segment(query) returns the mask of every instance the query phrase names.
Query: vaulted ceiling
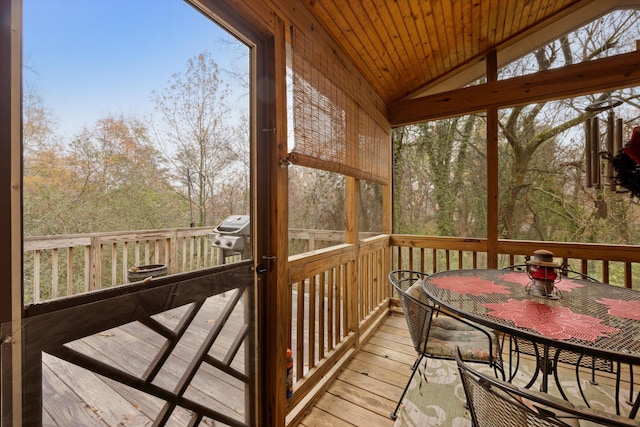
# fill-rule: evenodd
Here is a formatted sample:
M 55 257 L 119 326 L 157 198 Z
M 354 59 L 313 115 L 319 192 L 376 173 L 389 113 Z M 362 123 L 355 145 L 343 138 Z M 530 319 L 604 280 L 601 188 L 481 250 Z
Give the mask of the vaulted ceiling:
M 304 0 L 305 5 L 350 59 L 364 77 L 388 105 L 407 99 L 461 87 L 483 76 L 485 71 L 483 60 L 488 52 L 496 49 L 499 66 L 530 52 L 535 48 L 616 8 L 627 7 L 640 7 L 640 0 Z

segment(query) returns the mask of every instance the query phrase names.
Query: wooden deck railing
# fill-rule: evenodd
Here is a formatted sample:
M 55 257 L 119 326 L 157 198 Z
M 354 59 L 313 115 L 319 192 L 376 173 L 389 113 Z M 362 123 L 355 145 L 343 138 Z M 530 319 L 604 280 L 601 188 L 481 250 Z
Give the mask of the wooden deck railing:
M 24 238 L 24 263 L 25 303 L 38 302 L 63 296 L 68 296 L 127 283 L 127 270 L 134 265 L 167 264 L 170 275 L 218 265 L 239 259 L 239 255 L 222 260 L 221 252 L 216 248 L 212 248 L 207 236 L 214 227 L 189 228 L 97 233 L 28 237 Z M 307 252 L 344 242 L 344 232 L 328 230 L 309 230 L 291 229 L 289 239 L 291 253 Z
M 524 264 L 526 256 L 531 256 L 536 249 L 547 249 L 554 253 L 555 257 L 561 259 L 566 266 L 606 283 L 629 288 L 640 288 L 640 246 L 528 241 L 499 240 L 496 248 L 499 268 L 517 264 Z M 451 269 L 474 268 L 487 268 L 487 240 L 481 239 L 418 236 L 406 235 L 392 235 L 390 244 L 393 248 L 393 268 L 414 269 L 429 273 Z
M 288 309 L 289 345 L 293 352 L 295 382 L 293 395 L 287 405 L 289 421 L 299 419 L 302 409 L 312 395 L 322 390 L 326 382 L 349 358 L 388 310 L 391 294 L 386 276 L 390 268 L 414 269 L 430 273 L 447 269 L 484 268 L 488 265 L 488 244 L 485 239 L 436 237 L 405 235 L 382 235 L 361 240 L 358 244 L 343 244 L 343 233 L 331 232 L 315 235 L 306 230 L 309 240 L 308 247 L 322 248 L 289 257 L 288 269 L 289 299 Z M 99 233 L 88 235 L 25 239 L 25 273 L 31 271 L 32 294 L 42 299 L 43 271 L 49 271 L 47 278 L 51 286 L 50 296 L 80 292 L 126 282 L 126 266 L 134 264 L 165 263 L 173 273 L 215 265 L 220 262 L 217 251 L 212 251 L 207 238 L 210 228 L 183 229 L 128 233 Z M 494 245 L 499 267 L 522 263 L 537 249 L 548 249 L 573 269 L 590 275 L 604 282 L 631 288 L 640 288 L 640 247 L 634 246 L 500 240 Z M 289 240 L 304 238 L 300 231 L 295 231 Z
M 388 269 L 412 269 L 430 273 L 449 269 L 486 268 L 488 256 L 487 241 L 483 239 L 451 238 L 399 235 L 391 235 L 364 240 L 357 246 L 344 244 L 290 257 L 288 274 L 292 304 L 290 342 L 294 355 L 295 383 L 293 396 L 287 404 L 290 412 L 311 393 L 316 392 L 331 369 L 339 368 L 351 350 L 358 347 L 361 336 L 366 335 L 388 306 L 390 291 L 386 276 Z M 542 248 L 550 250 L 572 269 L 588 274 L 604 282 L 630 287 L 640 287 L 640 247 L 630 246 L 521 241 L 498 241 L 498 267 L 525 263 L 525 257 Z M 357 286 L 345 286 L 353 282 Z
M 344 244 L 289 257 L 288 276 L 291 302 L 289 344 L 292 349 L 294 361 L 294 392 L 288 403 L 289 413 L 311 393 L 321 387 L 328 374 L 336 369 L 358 345 L 361 338 L 373 330 L 376 323 L 387 310 L 391 289 L 387 286 L 385 262 L 389 254 L 389 235 L 383 235 L 362 240 L 358 245 Z
M 24 273 L 25 303 L 34 302 L 91 291 L 127 283 L 127 273 L 129 268 L 136 265 L 165 264 L 171 274 L 222 264 L 217 250 L 210 245 L 206 236 L 212 231 L 211 227 L 95 233 L 38 237 L 25 237 L 24 242 Z

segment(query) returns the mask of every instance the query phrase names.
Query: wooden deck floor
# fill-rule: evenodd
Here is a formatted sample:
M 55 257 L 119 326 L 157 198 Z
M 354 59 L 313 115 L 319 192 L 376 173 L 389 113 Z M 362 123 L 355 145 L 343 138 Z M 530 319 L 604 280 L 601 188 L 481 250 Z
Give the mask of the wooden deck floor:
M 317 402 L 314 409 L 301 423 L 306 426 L 339 426 L 343 425 L 370 426 L 391 426 L 395 423 L 389 417 L 407 379 L 415 356 L 404 318 L 398 314 L 386 317 L 380 328 L 374 332 L 327 392 Z M 162 401 L 45 354 L 43 358 L 44 426 L 146 426 L 152 423 L 153 415 L 160 411 Z M 110 365 L 124 367 L 136 374 L 143 372 L 153 354 L 162 345 L 162 341 L 133 323 L 74 343 L 75 348 L 85 353 L 100 355 Z M 157 380 L 164 384 L 175 384 L 197 345 L 195 338 L 187 347 L 178 349 L 168 371 Z M 213 402 L 211 389 L 222 382 L 215 372 L 204 372 L 213 379 L 200 388 L 205 379 L 197 382 L 194 391 L 202 403 Z M 242 383 L 223 378 L 224 392 L 234 400 L 241 400 Z M 183 411 L 176 414 L 171 425 L 186 426 L 189 422 L 189 413 Z M 207 334 L 204 329 L 196 331 L 196 336 L 203 337 Z M 208 315 L 203 314 L 202 322 L 208 322 Z M 133 348 L 133 357 L 124 347 Z M 231 408 L 216 408 L 231 413 Z M 335 417 L 336 413 L 343 414 L 341 418 Z
M 101 376 L 45 353 L 43 357 L 43 426 L 149 426 L 165 404 L 163 400 Z M 69 347 L 137 377 L 141 378 L 166 340 L 156 333 L 136 321 L 71 343 Z M 175 390 L 188 372 L 196 354 L 220 315 L 222 307 L 231 296 L 219 295 L 208 299 L 196 316 L 183 337 L 153 380 L 153 384 L 168 390 Z M 185 393 L 185 397 L 216 411 L 241 422 L 244 420 L 245 384 L 240 380 L 204 362 L 198 369 Z M 242 313 L 234 311 L 221 331 L 208 354 L 220 360 L 224 357 L 236 336 L 235 332 L 243 321 Z M 161 314 L 156 317 L 165 327 L 174 328 L 186 310 L 184 306 Z M 188 426 L 191 418 L 189 411 L 179 408 L 172 412 L 170 426 Z M 232 360 L 231 366 L 241 372 L 244 368 L 244 352 L 241 348 Z M 205 419 L 204 425 L 214 425 L 213 421 Z
M 411 342 L 404 317 L 398 315 L 390 315 L 369 339 L 323 396 L 318 399 L 312 411 L 299 424 L 306 427 L 345 426 L 393 426 L 394 422 L 390 416 L 405 385 L 411 372 L 411 366 L 417 356 Z
M 318 399 L 315 405 L 299 424 L 306 427 L 335 426 L 393 426 L 394 422 L 389 415 L 393 411 L 411 372 L 411 367 L 416 357 L 404 318 L 400 313 L 389 316 L 341 373 L 325 394 Z M 601 384 L 610 386 L 612 391 L 615 383 L 615 374 L 598 372 L 597 380 Z M 572 377 L 576 374 L 573 366 L 560 364 L 560 373 L 568 377 Z M 629 389 L 629 373 L 627 365 L 622 367 L 622 388 Z M 535 366 L 534 358 L 525 355 L 521 357 L 521 364 Z M 636 373 L 634 389 L 636 394 L 640 388 L 638 375 Z M 583 370 L 582 378 L 589 378 L 590 370 Z M 630 405 L 623 402 L 623 411 L 629 411 Z M 509 359 L 506 350 L 502 359 Z
M 369 338 L 323 395 L 317 399 L 313 407 L 298 424 L 305 427 L 322 426 L 358 426 L 375 427 L 394 426 L 394 421 L 389 417 L 411 372 L 411 366 L 416 357 L 404 318 L 398 313 L 386 317 L 380 327 Z M 161 401 L 108 380 L 47 355 L 44 359 L 43 375 L 45 397 L 43 414 L 45 426 L 146 426 L 152 423 L 152 414 L 157 414 L 162 405 Z M 137 332 L 130 325 L 113 337 L 109 332 L 81 344 L 89 349 L 94 344 L 96 349 L 100 340 L 112 341 L 109 363 L 124 364 L 117 356 L 123 346 L 141 346 L 135 353 L 140 356 L 148 353 L 160 343 L 153 344 L 150 339 L 142 343 L 131 341 Z M 206 371 L 212 381 L 196 383 L 194 390 L 197 399 L 206 404 L 215 401 L 211 394 L 211 388 L 222 387 L 222 391 L 233 401 L 241 400 L 242 382 L 216 377 L 217 373 Z M 185 348 L 180 350 L 178 359 L 174 363 L 179 371 L 188 363 L 188 353 L 194 349 Z M 173 419 L 171 425 L 186 426 L 189 422 L 189 414 L 184 410 Z M 174 373 L 169 373 L 159 380 L 174 383 L 178 380 Z M 231 413 L 242 414 L 244 408 L 233 408 L 231 404 L 228 408 L 219 407 Z M 192 342 L 192 347 L 196 346 L 197 339 Z M 201 336 L 205 334 L 204 330 L 197 333 Z M 140 364 L 139 369 L 144 369 L 144 364 Z M 203 322 L 209 321 L 205 315 Z

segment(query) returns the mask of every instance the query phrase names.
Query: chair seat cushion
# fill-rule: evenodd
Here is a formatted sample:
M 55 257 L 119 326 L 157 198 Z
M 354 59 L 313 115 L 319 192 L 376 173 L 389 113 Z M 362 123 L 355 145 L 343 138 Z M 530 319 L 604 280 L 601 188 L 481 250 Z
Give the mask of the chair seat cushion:
M 426 295 L 423 290 L 423 285 L 424 279 L 417 279 L 406 291 L 407 294 L 416 300 L 424 304 L 429 305 L 429 301 Z
M 456 346 L 460 348 L 464 360 L 487 361 L 491 360 L 489 344 L 489 340 L 486 334 L 475 328 L 454 318 L 442 316 L 432 318 L 427 345 L 426 353 L 433 356 L 438 357 L 455 358 Z M 494 342 L 494 350 L 497 349 L 497 339 L 493 333 L 489 333 Z

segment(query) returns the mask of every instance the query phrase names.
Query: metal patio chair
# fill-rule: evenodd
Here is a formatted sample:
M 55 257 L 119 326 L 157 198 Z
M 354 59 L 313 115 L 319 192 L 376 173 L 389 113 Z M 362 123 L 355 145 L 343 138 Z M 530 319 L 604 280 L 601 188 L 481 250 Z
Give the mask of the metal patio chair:
M 456 361 L 465 393 L 473 425 L 479 427 L 546 426 L 580 426 L 587 422 L 591 425 L 601 425 L 619 427 L 640 426 L 638 422 L 619 416 L 587 408 L 575 406 L 569 402 L 545 393 L 521 389 L 513 385 L 479 372 L 463 362 L 461 354 L 456 352 Z
M 424 358 L 455 360 L 456 348 L 461 349 L 464 358 L 469 361 L 488 364 L 504 377 L 500 348 L 498 338 L 493 330 L 465 320 L 441 313 L 438 307 L 429 300 L 422 289 L 423 280 L 429 275 L 424 273 L 408 270 L 394 270 L 389 275 L 389 280 L 397 293 L 403 309 L 405 318 L 414 347 L 418 355 L 412 367 L 412 372 L 394 410 L 390 415 L 392 419 L 397 419 L 397 412 L 410 385 Z

